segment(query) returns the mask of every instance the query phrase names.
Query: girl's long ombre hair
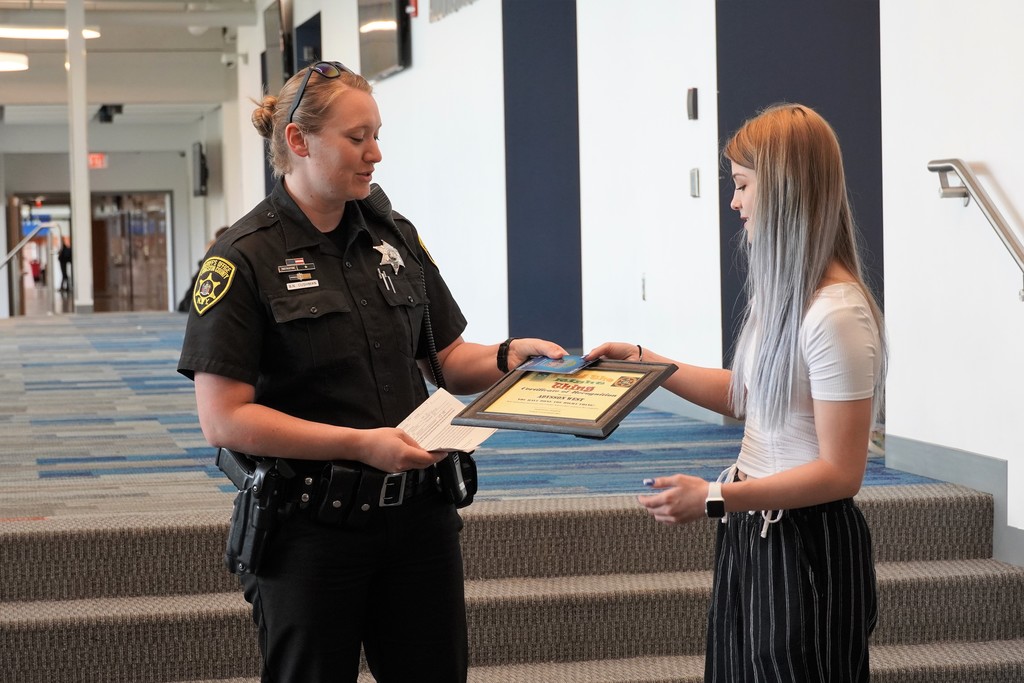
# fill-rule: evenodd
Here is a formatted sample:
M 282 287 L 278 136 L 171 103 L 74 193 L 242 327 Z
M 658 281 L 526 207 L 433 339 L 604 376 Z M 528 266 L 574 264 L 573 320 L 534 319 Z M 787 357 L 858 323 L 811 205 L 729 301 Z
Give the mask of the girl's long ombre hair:
M 863 277 L 839 142 L 831 126 L 811 108 L 796 104 L 779 104 L 769 107 L 743 125 L 725 146 L 724 157 L 757 173 L 753 216 L 753 236 L 745 248 L 748 259 L 747 304 L 735 353 L 730 392 L 731 407 L 736 415 L 756 415 L 767 430 L 781 429 L 792 401 L 800 352 L 800 328 L 805 315 L 831 262 L 838 261 L 855 277 L 870 306 L 882 340 L 882 370 L 875 379 L 874 405 L 876 412 L 881 408 L 886 356 L 882 315 Z

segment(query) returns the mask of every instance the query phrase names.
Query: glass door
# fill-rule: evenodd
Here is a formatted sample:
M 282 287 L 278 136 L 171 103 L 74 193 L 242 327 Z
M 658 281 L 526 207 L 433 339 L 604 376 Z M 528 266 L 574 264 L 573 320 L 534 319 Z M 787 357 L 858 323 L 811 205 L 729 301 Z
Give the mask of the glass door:
M 130 194 L 94 194 L 92 204 L 93 269 L 94 285 L 94 308 L 95 312 L 112 311 L 167 311 L 169 306 L 168 291 L 167 231 L 170 200 L 170 193 L 134 193 Z

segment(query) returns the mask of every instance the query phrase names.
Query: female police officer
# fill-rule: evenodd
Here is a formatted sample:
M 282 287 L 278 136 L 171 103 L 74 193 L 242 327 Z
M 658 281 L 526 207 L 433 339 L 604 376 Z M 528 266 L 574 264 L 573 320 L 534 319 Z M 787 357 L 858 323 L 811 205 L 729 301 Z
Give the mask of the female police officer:
M 286 479 L 276 508 L 285 510 L 258 569 L 239 573 L 258 628 L 264 682 L 356 681 L 361 643 L 372 672 L 379 683 L 418 681 L 465 681 L 468 655 L 458 512 L 438 491 L 434 467 L 445 454 L 428 452 L 395 426 L 427 397 L 428 347 L 436 348 L 436 367 L 451 392 L 468 393 L 482 390 L 531 354 L 560 358 L 566 351 L 552 342 L 522 338 L 489 347 L 463 341 L 464 318 L 412 225 L 397 213 L 370 179 L 381 154 L 377 137 L 382 122 L 368 82 L 336 62 L 319 62 L 290 78 L 277 97 L 267 95 L 251 116 L 256 129 L 270 141 L 270 157 L 278 182 L 270 195 L 227 231 L 207 255 L 195 289 L 178 371 L 194 378 L 199 417 L 204 435 L 212 445 L 274 460 Z

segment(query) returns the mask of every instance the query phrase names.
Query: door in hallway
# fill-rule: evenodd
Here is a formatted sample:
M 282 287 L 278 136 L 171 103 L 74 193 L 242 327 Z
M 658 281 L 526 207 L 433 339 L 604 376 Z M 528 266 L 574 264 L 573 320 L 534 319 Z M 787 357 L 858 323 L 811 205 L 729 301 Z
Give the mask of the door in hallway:
M 170 193 L 94 194 L 92 198 L 92 215 L 94 306 L 95 312 L 114 311 L 165 311 L 169 309 L 168 288 L 168 222 L 170 210 Z
M 11 254 L 24 238 L 34 234 L 0 271 L 8 286 L 7 309 L 12 316 L 44 316 L 56 313 L 69 313 L 72 309 L 72 299 L 69 291 L 65 291 L 58 255 L 62 241 L 70 237 L 70 212 L 69 197 L 58 193 L 43 195 L 8 195 L 6 208 L 7 234 L 6 251 Z

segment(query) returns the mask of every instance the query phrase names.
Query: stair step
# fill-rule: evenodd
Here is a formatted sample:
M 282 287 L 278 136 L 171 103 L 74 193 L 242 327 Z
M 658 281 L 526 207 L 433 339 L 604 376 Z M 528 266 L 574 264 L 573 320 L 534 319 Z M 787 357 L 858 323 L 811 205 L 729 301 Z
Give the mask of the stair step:
M 873 638 L 875 643 L 887 645 L 963 640 L 973 641 L 1024 638 L 1024 623 L 1019 606 L 1024 604 L 1024 568 L 990 559 L 895 563 L 883 563 L 875 566 L 879 589 L 879 621 Z
M 15 671 L 18 682 L 31 683 L 59 680 L 61 671 L 82 670 L 84 681 L 130 680 L 138 683 L 257 674 L 256 636 L 248 605 L 238 591 L 212 594 L 6 603 L 0 617 L 0 671 Z M 468 581 L 466 586 L 471 654 L 475 667 L 515 666 L 551 662 L 577 662 L 699 656 L 703 653 L 705 620 L 711 581 L 710 571 Z M 1024 628 L 1017 605 L 1024 604 L 1024 569 L 988 559 L 879 564 L 880 620 L 873 642 L 878 645 L 1024 638 Z
M 52 683 L 56 681 L 74 681 L 78 683 L 108 683 L 112 681 L 152 682 L 257 675 L 259 664 L 255 629 L 250 618 L 250 610 L 240 592 L 202 595 L 142 597 L 7 603 L 0 614 L 0 671 L 19 683 Z
M 212 511 L 83 516 L 0 521 L 0 565 L 5 568 L 4 579 L 0 584 L 0 603 L 19 600 L 70 600 L 110 596 L 181 595 L 238 590 L 238 580 L 225 570 L 222 561 L 231 507 L 222 511 Z
M 474 662 L 483 666 L 536 662 L 699 654 L 704 649 L 705 623 L 711 583 L 711 572 L 666 572 L 665 573 L 468 581 L 466 589 Z M 879 586 L 879 622 L 873 637 L 876 644 L 927 642 L 938 640 L 982 640 L 1024 637 L 1024 621 L 1015 605 L 1024 604 L 1024 569 L 989 559 L 902 563 L 880 563 L 876 568 Z
M 1024 640 L 1009 640 L 962 643 L 949 642 L 915 646 L 873 646 L 871 650 L 871 679 L 876 683 L 1004 683 L 1024 680 Z M 701 683 L 703 679 L 704 655 L 669 657 L 651 657 L 579 662 L 552 663 L 472 668 L 469 675 L 469 683 L 536 683 L 540 681 L 558 681 L 562 683 Z M 360 683 L 372 683 L 372 676 L 360 677 Z
M 706 613 L 711 584 L 711 572 L 669 572 L 665 573 L 490 580 L 467 582 L 466 589 L 472 660 L 475 665 L 500 665 L 523 664 L 538 661 L 578 661 L 594 659 L 693 654 L 703 649 Z
M 463 510 L 466 523 L 462 538 L 468 579 L 486 579 L 507 577 L 696 570 L 709 569 L 713 553 L 714 524 L 709 522 L 672 527 L 654 523 L 632 495 L 582 498 L 546 498 L 480 502 Z M 876 562 L 991 558 L 993 502 L 990 495 L 952 484 L 867 487 L 856 498 L 871 527 Z
M 0 602 L 222 592 L 237 590 L 237 580 L 223 569 L 222 558 L 230 510 L 212 511 L 0 521 L 0 566 L 11 569 L 0 584 Z M 478 502 L 462 511 L 466 522 L 462 537 L 467 579 L 495 579 L 519 576 L 535 577 L 706 570 L 712 558 L 714 523 L 706 522 L 670 527 L 653 522 L 632 496 L 524 499 Z M 952 484 L 864 488 L 857 498 L 872 528 L 876 562 L 971 559 L 991 557 L 992 497 Z
M 501 667 L 485 667 L 471 669 L 468 679 L 469 683 L 536 683 L 542 681 L 556 681 L 566 683 L 703 683 L 704 655 L 699 656 L 647 657 L 577 662 L 535 664 Z
M 1006 683 L 1024 680 L 1024 640 L 961 642 L 949 642 L 912 646 L 873 646 L 871 650 L 871 678 L 876 683 Z M 704 655 L 672 657 L 648 657 L 629 659 L 482 667 L 470 668 L 468 683 L 536 683 L 540 681 L 557 681 L 561 683 L 702 683 Z M 260 683 L 256 677 L 195 681 L 182 681 L 178 683 Z M 359 676 L 359 683 L 375 683 L 372 675 L 365 673 Z
M 942 642 L 914 645 L 894 645 L 871 648 L 871 670 L 873 683 L 1006 683 L 1024 681 L 1024 639 L 973 642 Z

